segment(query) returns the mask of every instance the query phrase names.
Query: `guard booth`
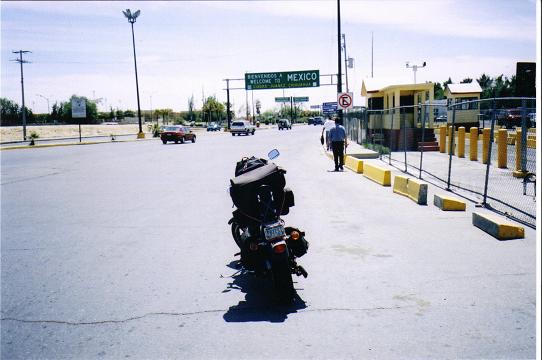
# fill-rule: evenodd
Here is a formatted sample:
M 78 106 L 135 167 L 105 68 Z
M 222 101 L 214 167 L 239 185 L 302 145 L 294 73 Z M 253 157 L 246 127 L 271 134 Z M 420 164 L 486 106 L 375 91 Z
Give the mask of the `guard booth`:
M 478 116 L 480 113 L 480 104 L 478 101 L 482 92 L 480 85 L 475 81 L 470 83 L 450 84 L 446 85 L 445 94 L 447 101 L 448 110 L 447 113 L 447 122 L 449 126 L 452 124 L 453 110 L 452 104 L 470 101 L 475 101 L 455 106 L 455 128 L 462 126 L 466 129 L 467 133 L 471 127 L 479 127 L 479 121 Z
M 415 84 L 391 84 L 372 78 L 363 80 L 362 84 L 361 95 L 367 98 L 367 111 L 368 115 L 367 130 L 368 139 L 378 139 L 384 146 L 389 147 L 391 151 L 402 150 L 418 150 L 418 144 L 422 139 L 426 142 L 434 141 L 433 123 L 434 119 L 432 106 L 427 104 L 432 104 L 434 100 L 434 84 L 430 82 Z M 422 129 L 422 122 L 425 123 L 425 129 Z

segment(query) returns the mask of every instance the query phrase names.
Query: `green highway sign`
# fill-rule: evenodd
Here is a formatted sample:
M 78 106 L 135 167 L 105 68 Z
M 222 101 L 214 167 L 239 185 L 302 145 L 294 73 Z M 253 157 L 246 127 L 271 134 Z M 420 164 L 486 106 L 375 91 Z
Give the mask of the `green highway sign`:
M 319 78 L 320 80 L 319 70 L 300 70 L 302 71 L 282 72 L 258 73 L 245 73 L 245 89 L 248 90 L 273 89 L 288 88 L 319 87 L 320 85 Z
M 291 101 L 291 97 L 275 97 L 275 102 L 282 102 L 286 103 Z
M 294 97 L 293 100 L 295 102 L 307 102 L 309 101 L 309 97 Z

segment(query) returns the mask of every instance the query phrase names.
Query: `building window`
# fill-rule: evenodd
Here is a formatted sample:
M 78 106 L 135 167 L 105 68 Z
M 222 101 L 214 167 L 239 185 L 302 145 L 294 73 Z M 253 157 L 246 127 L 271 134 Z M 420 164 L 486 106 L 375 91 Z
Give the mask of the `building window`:
M 455 100 L 455 104 L 460 103 L 462 104 L 457 107 L 456 106 L 456 110 L 478 110 L 479 106 L 479 103 L 477 102 L 478 98 L 474 97 L 470 97 L 468 98 L 456 98 Z

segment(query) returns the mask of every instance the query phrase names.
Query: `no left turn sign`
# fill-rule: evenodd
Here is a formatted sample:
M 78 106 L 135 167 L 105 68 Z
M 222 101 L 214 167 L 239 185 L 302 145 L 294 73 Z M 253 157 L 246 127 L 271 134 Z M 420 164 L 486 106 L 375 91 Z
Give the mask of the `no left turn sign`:
M 338 106 L 345 110 L 353 107 L 353 93 L 349 92 L 350 93 L 338 93 L 338 99 L 337 97 Z

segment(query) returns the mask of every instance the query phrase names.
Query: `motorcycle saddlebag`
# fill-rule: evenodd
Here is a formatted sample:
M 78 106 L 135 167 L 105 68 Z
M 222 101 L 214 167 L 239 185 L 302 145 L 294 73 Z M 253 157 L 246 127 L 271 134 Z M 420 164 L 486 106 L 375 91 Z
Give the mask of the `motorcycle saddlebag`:
M 267 160 L 259 158 L 253 156 L 249 158 L 246 157 L 244 158 L 236 164 L 235 175 L 236 177 L 247 172 L 251 171 L 255 169 L 263 166 L 267 164 Z
M 274 201 L 274 208 L 280 211 L 284 198 L 284 191 L 285 183 L 284 170 L 272 163 L 257 168 L 236 177 L 230 180 L 230 195 L 235 206 L 242 211 L 255 217 L 259 217 L 258 210 L 257 190 L 262 185 L 266 185 L 270 186 L 273 193 Z
M 284 187 L 284 200 L 283 205 L 281 211 L 281 215 L 287 215 L 289 212 L 289 208 L 294 206 L 295 204 L 294 198 L 294 194 L 292 190 L 290 188 L 286 187 L 285 189 Z

